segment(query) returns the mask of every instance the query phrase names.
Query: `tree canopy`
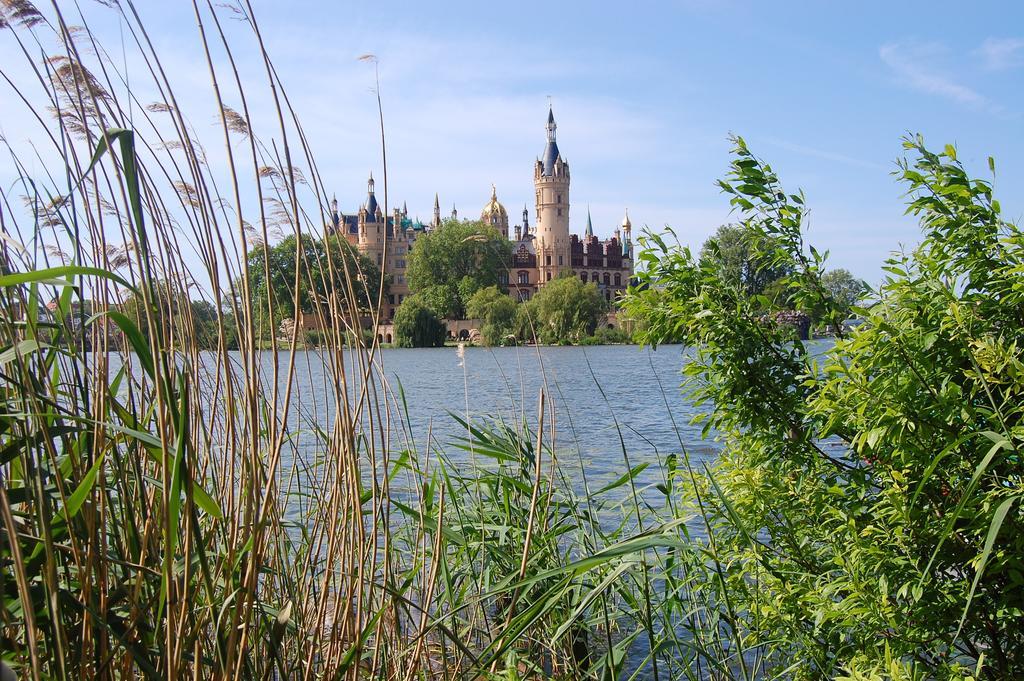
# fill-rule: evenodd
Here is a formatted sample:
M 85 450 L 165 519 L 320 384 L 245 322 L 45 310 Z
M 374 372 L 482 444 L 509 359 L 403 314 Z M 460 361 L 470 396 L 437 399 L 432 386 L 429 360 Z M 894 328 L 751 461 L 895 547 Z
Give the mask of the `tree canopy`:
M 607 304 L 594 283 L 584 283 L 570 273 L 546 283 L 531 300 L 521 305 L 519 320 L 519 332 L 525 339 L 533 339 L 534 333 L 540 342 L 551 344 L 579 343 L 583 338 L 593 334 L 601 317 L 607 309 Z
M 261 245 L 251 250 L 248 256 L 251 290 L 257 315 L 264 316 L 269 304 L 276 320 L 296 316 L 295 302 L 296 286 L 298 290 L 299 311 L 308 313 L 313 311 L 315 303 L 326 304 L 335 297 L 344 309 L 350 309 L 350 301 L 353 294 L 357 311 L 368 311 L 377 304 L 381 282 L 380 271 L 376 264 L 357 251 L 343 237 L 331 236 L 320 240 L 307 235 L 301 238 L 302 247 L 299 257 L 299 273 L 296 279 L 296 258 L 299 240 L 295 235 L 289 235 L 273 246 Z
M 393 323 L 395 344 L 399 347 L 443 347 L 447 334 L 447 329 L 445 324 L 429 306 L 417 295 L 413 295 L 406 298 L 396 311 Z
M 495 286 L 491 286 L 477 291 L 469 300 L 466 307 L 467 317 L 471 319 L 479 319 L 483 322 L 480 331 L 482 339 L 485 344 L 493 346 L 505 344 L 509 341 L 514 332 L 518 303 Z
M 497 230 L 480 222 L 446 220 L 440 227 L 419 237 L 409 255 L 407 274 L 410 287 L 416 293 L 425 292 L 435 287 L 444 287 L 445 291 L 429 293 L 430 300 L 438 307 L 437 301 L 451 301 L 446 310 L 436 310 L 449 317 L 461 317 L 465 311 L 465 305 L 478 289 L 494 286 L 505 291 L 505 283 L 502 275 L 506 273 L 511 259 L 512 245 Z
M 700 262 L 716 271 L 722 282 L 728 286 L 734 287 L 748 296 L 755 296 L 767 293 L 771 286 L 791 271 L 791 266 L 785 260 L 779 261 L 775 260 L 770 237 L 756 233 L 742 225 L 727 224 L 719 227 L 715 234 L 703 243 L 700 253 Z
M 864 281 L 857 278 L 847 270 L 842 268 L 825 271 L 821 278 L 821 284 L 839 307 L 848 317 L 854 306 L 860 302 L 868 291 L 868 288 Z

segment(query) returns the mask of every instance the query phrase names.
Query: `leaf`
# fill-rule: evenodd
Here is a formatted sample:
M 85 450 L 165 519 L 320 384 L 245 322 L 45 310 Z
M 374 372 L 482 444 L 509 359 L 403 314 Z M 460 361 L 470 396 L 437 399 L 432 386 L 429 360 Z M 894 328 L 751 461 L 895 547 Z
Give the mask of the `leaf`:
M 20 356 L 24 356 L 40 349 L 51 347 L 47 344 L 33 339 L 27 339 L 20 342 L 9 348 L 0 354 L 0 365 L 5 365 L 11 362 Z
M 1017 497 L 1010 497 L 1002 502 L 995 512 L 989 527 L 984 546 L 964 609 L 960 619 L 956 634 L 953 639 L 955 643 L 960 634 L 967 616 L 977 588 L 991 554 L 994 543 L 1003 522 L 1010 510 Z
M 59 279 L 65 276 L 97 276 L 111 280 L 133 291 L 138 292 L 131 284 L 117 274 L 101 268 L 72 265 L 66 265 L 21 273 L 17 273 L 0 276 L 0 287 L 9 287 L 27 283 L 39 282 L 65 286 L 71 286 L 72 282 Z
M 594 496 L 598 496 L 621 486 L 633 479 L 641 472 L 649 466 L 649 463 L 643 463 L 634 467 L 626 473 L 613 482 L 601 488 L 592 494 Z
M 95 483 L 99 471 L 102 466 L 104 459 L 105 449 L 100 454 L 69 498 L 65 506 L 65 517 L 69 519 L 73 518 L 77 514 L 85 500 L 91 491 Z
M 219 519 L 223 517 L 223 512 L 214 498 L 200 485 L 192 483 L 191 492 L 194 498 L 194 502 L 210 516 Z
M 121 330 L 125 335 L 139 359 L 144 369 L 150 377 L 154 377 L 155 371 L 153 358 L 147 341 L 139 329 L 128 316 L 118 310 L 104 310 L 93 315 L 88 319 L 87 324 L 103 316 L 109 317 Z

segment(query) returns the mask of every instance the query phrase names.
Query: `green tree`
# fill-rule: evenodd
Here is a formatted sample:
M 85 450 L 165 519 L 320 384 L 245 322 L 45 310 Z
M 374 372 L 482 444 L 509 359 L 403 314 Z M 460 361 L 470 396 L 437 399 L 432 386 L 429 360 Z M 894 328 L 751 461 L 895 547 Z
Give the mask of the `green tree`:
M 394 336 L 396 347 L 438 347 L 443 346 L 447 335 L 447 329 L 444 323 L 435 313 L 418 295 L 413 295 L 406 298 L 395 313 L 394 324 Z
M 296 317 L 295 298 L 298 291 L 298 311 L 311 313 L 317 305 L 326 306 L 336 301 L 343 310 L 366 312 L 375 308 L 381 291 L 381 276 L 378 266 L 354 249 L 344 238 L 333 236 L 320 240 L 307 235 L 301 238 L 302 247 L 299 253 L 299 270 L 296 278 L 296 258 L 300 240 L 294 235 L 289 235 L 273 246 L 260 245 L 249 252 L 248 263 L 256 324 L 267 332 L 283 319 Z M 388 283 L 385 279 L 385 296 Z
M 785 259 L 777 260 L 769 237 L 754 232 L 742 225 L 727 224 L 719 227 L 715 234 L 707 240 L 701 248 L 700 262 L 716 270 L 722 282 L 737 289 L 749 296 L 766 295 L 772 300 L 780 293 L 777 283 L 790 272 L 791 268 Z
M 517 324 L 524 340 L 532 340 L 534 332 L 538 341 L 549 344 L 564 344 L 579 343 L 583 338 L 593 334 L 602 315 L 606 312 L 607 304 L 594 283 L 585 284 L 576 277 L 570 274 L 546 283 L 532 300 L 523 305 L 523 313 Z
M 481 335 L 485 344 L 492 346 L 505 344 L 514 333 L 518 304 L 508 295 L 500 290 L 495 285 L 477 291 L 469 300 L 466 307 L 467 318 L 482 320 Z
M 448 313 L 459 318 L 464 314 L 466 303 L 477 290 L 495 285 L 504 290 L 502 275 L 507 272 L 511 258 L 511 243 L 496 230 L 480 222 L 468 222 L 447 220 L 437 229 L 418 238 L 408 260 L 407 274 L 410 287 L 414 292 L 423 292 L 432 287 L 439 286 L 452 286 L 457 296 L 457 305 Z
M 156 318 L 154 319 L 165 335 L 165 343 L 169 342 L 172 333 L 182 338 L 188 333 L 200 349 L 209 350 L 218 348 L 220 333 L 220 325 L 217 307 L 206 300 L 190 300 L 186 292 L 174 288 L 166 283 L 160 282 L 154 286 L 155 297 L 152 311 Z M 132 294 L 120 306 L 120 311 L 130 318 L 144 335 L 149 335 L 152 331 L 144 302 L 140 296 Z M 225 337 L 229 348 L 237 347 L 233 324 L 229 329 L 225 315 Z
M 417 293 L 424 305 L 431 309 L 435 315 L 441 318 L 458 318 L 462 316 L 462 302 L 457 288 L 450 284 L 436 284 L 425 288 Z
M 825 272 L 821 278 L 821 284 L 843 312 L 848 316 L 854 306 L 858 304 L 869 290 L 865 282 L 855 277 L 847 270 L 843 268 L 837 268 Z
M 858 331 L 846 337 L 840 324 L 849 306 L 827 282 L 822 254 L 804 244 L 802 230 L 806 213 L 802 194 L 786 194 L 774 172 L 738 139 L 731 173 L 721 185 L 753 234 L 774 241 L 777 255 L 791 269 L 786 290 L 795 309 L 818 312 L 839 338 L 824 355 L 767 321 L 756 301 L 722 282 L 717 270 L 656 238 L 644 239 L 642 278 L 650 285 L 629 293 L 626 311 L 645 320 L 646 342 L 681 337 L 694 351 L 684 369 L 692 397 L 703 407 L 702 422 L 719 435 L 725 448 L 713 470 L 680 477 L 684 495 L 700 500 L 684 512 L 697 514 L 713 539 L 706 543 L 708 575 L 690 580 L 702 594 L 696 601 L 718 604 L 737 641 L 762 656 L 766 678 L 873 678 L 872 669 L 907 678 L 1022 678 L 1024 671 L 1024 535 L 1022 450 L 1024 446 L 1024 232 L 1002 218 L 990 182 L 970 178 L 951 147 L 936 155 L 915 137 L 904 144 L 915 158 L 901 163 L 901 176 L 910 193 L 909 211 L 919 217 L 925 237 L 914 253 L 892 257 L 886 268 L 890 275 Z

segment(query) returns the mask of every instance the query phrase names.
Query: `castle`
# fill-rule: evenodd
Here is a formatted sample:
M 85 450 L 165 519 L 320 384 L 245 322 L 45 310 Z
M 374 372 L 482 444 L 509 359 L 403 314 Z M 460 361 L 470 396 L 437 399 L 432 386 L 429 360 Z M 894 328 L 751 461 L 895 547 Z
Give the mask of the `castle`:
M 512 261 L 508 271 L 498 275 L 511 295 L 526 301 L 548 282 L 570 271 L 584 282 L 593 282 L 609 303 L 615 301 L 628 285 L 633 272 L 631 224 L 627 213 L 613 237 L 601 241 L 595 236 L 588 209 L 586 229 L 583 237 L 569 232 L 570 165 L 562 157 L 556 142 L 556 126 L 553 111 L 549 109 L 544 153 L 534 164 L 535 227 L 530 228 L 528 211 L 524 205 L 521 224 L 514 225 Z M 336 199 L 332 201 L 329 231 L 339 234 L 392 277 L 388 296 L 381 311 L 383 319 L 392 319 L 397 308 L 411 292 L 405 276 L 409 255 L 418 236 L 442 226 L 439 198 L 435 193 L 432 222 L 428 223 L 410 219 L 406 205 L 386 217 L 374 194 L 374 179 L 369 177 L 367 200 L 354 215 L 339 213 Z M 504 238 L 509 239 L 509 219 L 507 210 L 498 199 L 496 189 L 492 186 L 491 198 L 483 208 L 480 220 L 496 229 Z M 458 214 L 454 207 L 450 216 L 457 220 Z

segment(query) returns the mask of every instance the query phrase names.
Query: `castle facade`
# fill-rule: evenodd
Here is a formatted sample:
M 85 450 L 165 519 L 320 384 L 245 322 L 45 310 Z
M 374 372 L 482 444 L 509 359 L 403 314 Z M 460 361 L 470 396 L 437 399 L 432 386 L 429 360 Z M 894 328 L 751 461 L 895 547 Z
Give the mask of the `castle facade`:
M 528 210 L 524 205 L 521 224 L 514 225 L 512 261 L 507 272 L 499 275 L 511 295 L 520 300 L 528 300 L 548 282 L 569 272 L 587 283 L 593 282 L 607 301 L 613 302 L 624 292 L 633 274 L 633 252 L 628 212 L 612 238 L 601 240 L 595 236 L 588 210 L 586 229 L 582 236 L 570 233 L 570 174 L 568 162 L 562 158 L 556 142 L 556 125 L 553 113 L 549 108 L 544 153 L 534 164 L 535 226 L 531 228 Z M 397 308 L 411 292 L 406 277 L 408 258 L 417 237 L 441 226 L 440 199 L 435 195 L 432 220 L 428 223 L 410 219 L 405 205 L 385 216 L 375 196 L 372 174 L 368 182 L 367 200 L 354 215 L 339 213 L 336 200 L 332 201 L 330 232 L 343 234 L 350 243 L 393 278 L 382 312 L 383 319 L 392 319 Z M 506 239 L 510 238 L 508 211 L 498 199 L 493 185 L 491 196 L 481 212 L 480 220 L 495 229 Z M 453 206 L 451 217 L 457 220 L 458 214 Z

